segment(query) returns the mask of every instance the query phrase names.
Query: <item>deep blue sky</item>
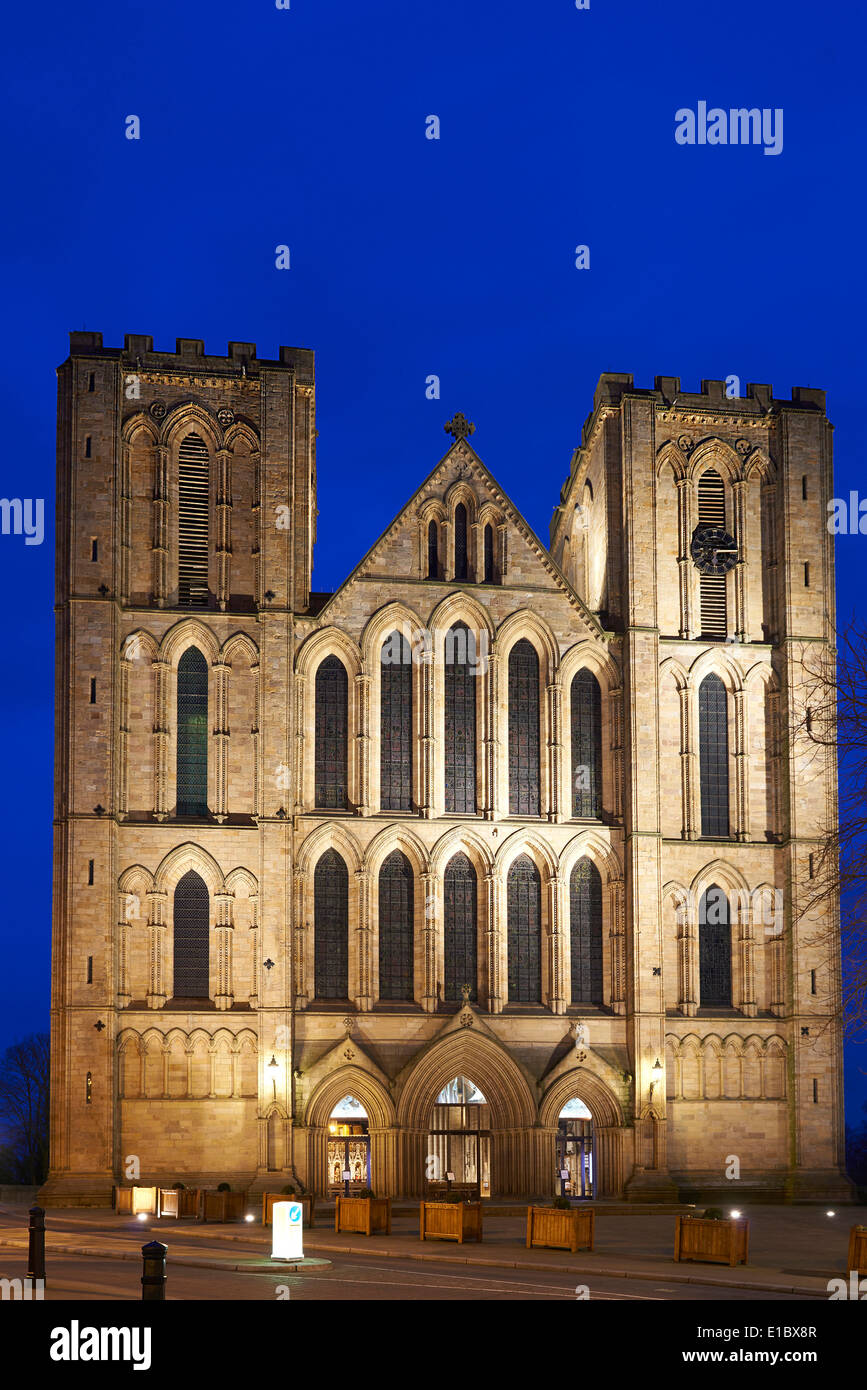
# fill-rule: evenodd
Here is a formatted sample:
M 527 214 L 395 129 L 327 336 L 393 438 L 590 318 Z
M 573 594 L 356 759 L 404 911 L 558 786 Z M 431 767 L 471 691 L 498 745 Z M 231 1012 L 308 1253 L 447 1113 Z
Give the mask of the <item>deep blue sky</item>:
M 477 423 L 474 446 L 543 538 L 601 370 L 631 371 L 647 387 L 655 374 L 679 375 L 688 390 L 705 377 L 770 382 L 782 397 L 795 385 L 824 386 L 836 432 L 837 493 L 860 486 L 864 453 L 864 17 L 860 6 L 735 0 L 723 7 L 603 0 L 577 12 L 573 0 L 445 0 L 419 7 L 402 0 L 292 0 L 289 12 L 270 1 L 71 5 L 52 2 L 8 7 L 2 107 L 6 214 L 0 223 L 6 324 L 2 345 L 3 495 L 44 497 L 53 522 L 56 366 L 65 358 L 70 328 L 100 329 L 111 347 L 127 332 L 150 333 L 161 348 L 192 336 L 222 354 L 229 339 L 256 341 L 263 357 L 283 343 L 317 350 L 320 521 L 313 587 L 331 589 L 346 575 L 446 448 L 443 421 L 460 408 Z M 0 536 L 0 581 L 10 600 L 0 712 L 7 735 L 1 810 L 9 894 L 0 926 L 0 959 L 20 962 L 0 980 L 0 1046 L 48 1021 L 54 561 L 50 532 L 42 548 Z M 784 150 L 775 158 L 758 148 L 677 146 L 673 113 L 702 99 L 710 105 L 784 108 Z M 859 611 L 865 540 L 842 537 L 838 544 L 839 612 Z M 867 1048 L 850 1052 L 851 1113 L 867 1094 Z M 591 270 L 574 269 L 576 244 L 590 244 Z M 290 245 L 292 270 L 275 270 L 275 246 Z M 441 376 L 442 400 L 424 398 L 429 373 Z M 124 138 L 127 115 L 141 117 L 141 141 Z M 424 139 L 427 115 L 441 117 L 441 140 Z

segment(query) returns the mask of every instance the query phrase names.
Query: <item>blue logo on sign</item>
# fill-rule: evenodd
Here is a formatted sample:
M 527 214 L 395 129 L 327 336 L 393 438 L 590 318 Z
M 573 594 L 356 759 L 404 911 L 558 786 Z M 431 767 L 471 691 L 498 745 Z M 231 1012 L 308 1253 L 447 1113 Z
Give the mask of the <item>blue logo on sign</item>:
M 300 1204 L 292 1204 L 290 1211 L 290 1222 L 294 1224 L 301 1220 L 302 1210 Z

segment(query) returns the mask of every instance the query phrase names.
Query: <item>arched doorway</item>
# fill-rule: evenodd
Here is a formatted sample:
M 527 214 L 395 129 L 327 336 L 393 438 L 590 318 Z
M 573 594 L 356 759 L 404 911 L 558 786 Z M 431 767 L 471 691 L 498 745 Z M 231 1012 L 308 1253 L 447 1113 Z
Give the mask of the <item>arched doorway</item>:
M 593 1122 L 592 1113 L 584 1102 L 575 1096 L 564 1104 L 558 1115 L 557 1151 L 558 1192 L 573 1200 L 586 1200 L 594 1198 L 596 1180 L 593 1147 Z
M 345 1195 L 371 1187 L 370 1142 L 367 1113 L 356 1098 L 348 1094 L 340 1100 L 331 1112 L 329 1120 L 326 1159 L 326 1191 L 328 1196 Z
M 491 1194 L 491 1126 L 490 1107 L 481 1089 L 465 1076 L 457 1075 L 441 1089 L 433 1108 L 428 1136 L 425 1175 L 425 1189 L 429 1196 L 451 1195 L 457 1198 L 489 1198 Z

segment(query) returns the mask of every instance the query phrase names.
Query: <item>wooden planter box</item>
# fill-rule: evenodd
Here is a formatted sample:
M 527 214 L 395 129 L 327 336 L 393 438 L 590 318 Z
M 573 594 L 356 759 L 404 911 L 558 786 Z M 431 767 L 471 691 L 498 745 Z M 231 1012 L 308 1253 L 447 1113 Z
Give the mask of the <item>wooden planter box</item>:
M 246 1208 L 246 1194 L 238 1192 L 224 1192 L 213 1190 L 199 1190 L 198 1195 L 198 1219 L 203 1222 L 230 1222 L 243 1220 Z
M 481 1202 L 446 1203 L 440 1202 L 420 1202 L 420 1239 L 451 1239 L 461 1243 L 468 1238 L 482 1239 L 482 1211 Z
M 748 1262 L 749 1222 L 745 1219 L 710 1220 L 684 1215 L 677 1215 L 676 1220 L 674 1261 L 692 1260 L 725 1264 L 732 1266 Z
M 307 1227 L 314 1227 L 315 1199 L 314 1195 L 306 1195 L 295 1197 L 289 1194 L 264 1193 L 262 1199 L 262 1225 L 272 1225 L 272 1209 L 275 1202 L 282 1201 L 296 1201 L 301 1203 L 303 1209 L 302 1214 L 302 1226 Z
M 847 1266 L 847 1271 L 856 1271 L 860 1277 L 867 1275 L 867 1226 L 855 1226 L 850 1229 L 850 1235 Z
M 154 1187 L 131 1186 L 133 1187 L 115 1187 L 115 1210 L 118 1214 L 129 1215 L 137 1215 L 141 1213 L 152 1215 L 156 1215 L 158 1210 L 158 1189 Z
M 197 1189 L 181 1188 L 171 1188 L 169 1189 L 159 1189 L 159 1216 L 179 1219 L 196 1217 L 198 1209 L 198 1193 Z
M 574 1252 L 582 1248 L 594 1249 L 595 1212 L 591 1209 L 574 1208 L 569 1210 L 535 1206 L 529 1206 L 527 1212 L 527 1224 L 526 1247 L 562 1248 Z
M 391 1221 L 391 1198 L 346 1198 L 338 1195 L 336 1199 L 335 1220 L 335 1232 L 352 1232 L 370 1235 L 378 1230 L 390 1235 Z

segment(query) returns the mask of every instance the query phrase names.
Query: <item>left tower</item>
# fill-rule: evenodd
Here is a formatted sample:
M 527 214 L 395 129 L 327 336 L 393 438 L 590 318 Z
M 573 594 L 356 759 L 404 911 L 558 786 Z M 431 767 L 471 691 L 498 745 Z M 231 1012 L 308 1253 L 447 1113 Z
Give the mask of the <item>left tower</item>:
M 99 333 L 76 332 L 58 374 L 55 789 L 52 981 L 51 1170 L 42 1195 L 51 1205 L 105 1205 L 115 1181 L 250 1181 L 286 1171 L 289 1066 L 266 1072 L 264 1048 L 289 1030 L 285 908 L 292 881 L 289 783 L 293 614 L 308 611 L 316 508 L 314 361 L 310 350 L 280 347 L 278 360 L 259 359 L 252 343 L 229 343 L 227 356 L 207 356 L 200 340 L 178 339 L 175 353 L 154 351 L 151 337 L 127 334 L 123 348 L 105 348 Z

